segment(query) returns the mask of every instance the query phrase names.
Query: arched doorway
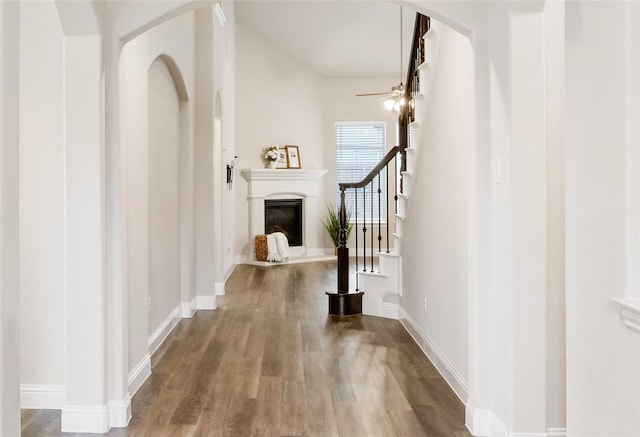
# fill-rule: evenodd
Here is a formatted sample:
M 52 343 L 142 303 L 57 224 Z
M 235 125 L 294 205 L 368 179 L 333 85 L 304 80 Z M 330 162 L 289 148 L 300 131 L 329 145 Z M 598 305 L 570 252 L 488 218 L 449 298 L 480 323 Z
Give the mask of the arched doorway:
M 150 66 L 148 74 L 148 249 L 149 256 L 148 327 L 149 333 L 154 333 L 162 324 L 164 320 L 180 303 L 180 152 L 180 99 L 174 79 L 168 65 L 162 57 L 158 57 Z

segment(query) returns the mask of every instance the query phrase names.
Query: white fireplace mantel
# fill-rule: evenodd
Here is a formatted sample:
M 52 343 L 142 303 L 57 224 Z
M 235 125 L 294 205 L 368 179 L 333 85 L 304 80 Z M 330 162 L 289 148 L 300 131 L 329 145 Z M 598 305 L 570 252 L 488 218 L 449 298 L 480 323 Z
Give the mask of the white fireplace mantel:
M 320 246 L 322 231 L 322 224 L 319 219 L 318 201 L 323 192 L 322 177 L 327 173 L 328 169 L 243 169 L 240 174 L 248 183 L 249 229 L 250 252 L 248 256 L 250 260 L 255 260 L 255 255 L 253 243 L 255 235 L 265 233 L 264 218 L 264 199 L 281 199 L 288 198 L 303 199 L 303 246 L 290 248 L 291 255 L 298 258 L 324 256 L 324 251 Z
M 249 182 L 249 190 L 248 194 L 249 198 L 273 196 L 279 192 L 292 193 L 298 192 L 307 196 L 319 196 L 322 189 L 321 178 L 327 173 L 328 169 L 242 169 L 241 174 Z

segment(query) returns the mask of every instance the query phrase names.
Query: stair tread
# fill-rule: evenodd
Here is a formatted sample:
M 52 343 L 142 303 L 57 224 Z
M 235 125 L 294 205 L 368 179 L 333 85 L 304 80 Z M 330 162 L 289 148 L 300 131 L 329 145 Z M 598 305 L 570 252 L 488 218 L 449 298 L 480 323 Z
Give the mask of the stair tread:
M 388 275 L 384 273 L 376 272 L 369 272 L 359 271 L 355 274 L 361 275 L 375 277 L 387 277 Z
M 395 252 L 388 252 L 390 253 L 384 252 L 380 252 L 379 251 L 378 256 L 382 256 L 395 257 L 395 258 L 400 257 L 400 254 L 399 254 Z
M 392 295 L 396 295 L 403 296 L 398 291 L 394 290 L 387 290 L 385 293 L 386 296 Z M 361 292 L 365 294 L 366 294 L 366 291 L 361 288 L 357 291 L 350 291 L 350 293 L 357 293 Z

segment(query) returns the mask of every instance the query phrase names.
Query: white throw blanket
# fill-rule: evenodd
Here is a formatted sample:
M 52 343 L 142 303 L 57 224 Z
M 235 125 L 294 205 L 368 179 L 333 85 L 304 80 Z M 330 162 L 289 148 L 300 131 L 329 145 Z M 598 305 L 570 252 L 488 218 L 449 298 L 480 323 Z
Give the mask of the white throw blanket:
M 267 261 L 285 261 L 290 258 L 289 249 L 288 239 L 283 233 L 279 232 L 275 232 L 267 235 L 267 242 L 268 252 Z

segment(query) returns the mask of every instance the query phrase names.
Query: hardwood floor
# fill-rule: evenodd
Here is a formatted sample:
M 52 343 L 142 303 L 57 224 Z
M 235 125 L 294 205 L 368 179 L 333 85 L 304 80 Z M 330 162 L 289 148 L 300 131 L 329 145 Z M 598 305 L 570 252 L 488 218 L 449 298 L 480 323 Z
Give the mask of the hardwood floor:
M 108 436 L 243 436 L 251 437 L 284 436 L 470 436 L 464 425 L 464 407 L 398 321 L 368 316 L 331 317 L 327 315 L 327 290 L 334 290 L 336 282 L 335 262 L 324 262 L 270 267 L 238 266 L 227 283 L 227 294 L 218 298 L 218 310 L 200 311 L 191 319 L 183 319 L 152 358 L 152 374 L 132 399 L 132 419 L 128 428 L 112 429 Z M 22 436 L 80 436 L 60 432 L 60 412 L 48 410 L 22 410 Z

